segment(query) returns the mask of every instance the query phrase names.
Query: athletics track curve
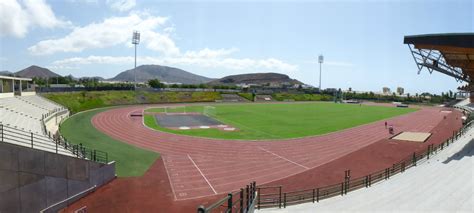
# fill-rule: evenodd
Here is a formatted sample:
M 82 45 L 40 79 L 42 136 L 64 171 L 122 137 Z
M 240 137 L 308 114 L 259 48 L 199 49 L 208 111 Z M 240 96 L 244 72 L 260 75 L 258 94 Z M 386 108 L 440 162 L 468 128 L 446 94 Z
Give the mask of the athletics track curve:
M 143 125 L 142 117 L 131 117 L 130 114 L 134 112 L 141 112 L 149 106 L 134 106 L 107 110 L 96 115 L 92 119 L 93 125 L 99 130 L 115 139 L 140 147 L 158 152 L 162 155 L 163 161 L 168 175 L 175 200 L 183 200 L 210 196 L 235 191 L 252 181 L 262 184 L 278 180 L 310 170 L 351 153 L 376 142 L 390 137 L 384 125 L 385 120 L 394 126 L 396 132 L 409 131 L 430 132 L 436 125 L 442 121 L 445 114 L 438 108 L 423 108 L 418 111 L 389 119 L 360 126 L 324 135 L 293 139 L 262 141 L 227 140 L 199 138 L 162 132 L 150 129 Z

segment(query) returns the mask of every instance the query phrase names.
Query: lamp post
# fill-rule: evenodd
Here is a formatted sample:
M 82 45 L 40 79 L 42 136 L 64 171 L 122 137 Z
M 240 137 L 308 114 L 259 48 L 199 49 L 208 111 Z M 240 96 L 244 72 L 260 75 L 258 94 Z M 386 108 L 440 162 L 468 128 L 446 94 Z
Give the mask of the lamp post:
M 134 31 L 133 33 L 132 42 L 133 46 L 134 44 L 135 50 L 135 55 L 134 72 L 134 88 L 136 91 L 137 83 L 136 75 L 137 69 L 136 71 L 137 51 L 137 45 L 139 44 L 140 40 L 140 33 L 138 31 Z
M 322 68 L 322 64 L 324 60 L 324 59 L 323 55 L 319 55 L 318 60 L 318 61 L 320 65 L 320 69 L 319 82 L 319 89 L 320 93 L 322 91 L 321 84 L 321 78 Z

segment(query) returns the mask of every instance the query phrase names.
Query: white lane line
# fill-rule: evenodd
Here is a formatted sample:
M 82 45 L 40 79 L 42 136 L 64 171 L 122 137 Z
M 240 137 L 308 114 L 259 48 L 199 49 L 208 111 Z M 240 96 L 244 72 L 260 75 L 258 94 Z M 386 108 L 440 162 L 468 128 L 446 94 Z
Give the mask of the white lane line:
M 264 151 L 280 158 L 285 160 L 298 166 L 302 167 L 306 169 L 311 169 L 305 166 L 295 162 L 279 155 L 263 148 L 261 147 L 258 148 Z
M 200 173 L 205 180 L 208 184 L 214 193 L 217 194 L 217 193 L 213 187 L 205 176 L 193 160 L 190 155 L 187 155 L 189 159 Z
M 174 195 L 174 199 L 177 200 L 176 194 L 174 189 L 174 185 L 173 187 L 174 184 L 173 181 L 170 176 L 169 173 L 168 169 L 166 163 L 167 165 L 166 161 L 168 160 L 168 157 L 163 156 L 163 163 L 168 177 L 172 191 L 173 195 Z

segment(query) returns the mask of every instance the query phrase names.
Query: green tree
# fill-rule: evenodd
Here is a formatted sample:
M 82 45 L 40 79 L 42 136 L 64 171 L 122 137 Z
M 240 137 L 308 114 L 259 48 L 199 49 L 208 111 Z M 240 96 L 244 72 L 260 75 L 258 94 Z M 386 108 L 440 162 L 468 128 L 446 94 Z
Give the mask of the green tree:
M 153 88 L 163 88 L 164 86 L 163 82 L 162 84 L 158 79 L 152 79 L 148 81 L 148 85 Z

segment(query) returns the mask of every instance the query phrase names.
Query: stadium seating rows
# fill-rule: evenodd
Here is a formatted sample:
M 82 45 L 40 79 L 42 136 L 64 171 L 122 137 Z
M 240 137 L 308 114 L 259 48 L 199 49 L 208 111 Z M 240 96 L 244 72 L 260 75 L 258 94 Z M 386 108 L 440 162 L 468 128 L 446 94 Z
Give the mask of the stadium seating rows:
M 221 102 L 244 102 L 248 101 L 246 99 L 241 97 L 241 96 L 234 94 L 221 94 L 222 98 Z
M 58 112 L 62 110 L 68 110 L 63 107 L 37 95 L 32 96 L 17 96 L 9 98 L 0 98 L 0 124 L 2 127 L 2 131 L 3 141 L 19 145 L 31 147 L 31 141 L 33 137 L 34 144 L 33 148 L 53 152 L 58 152 L 59 154 L 63 154 L 73 156 L 71 152 L 61 147 L 57 147 L 53 140 L 45 135 L 43 119 L 54 114 L 54 112 Z M 29 136 L 32 132 L 34 136 Z
M 0 108 L 0 119 L 2 124 L 13 128 L 18 129 L 25 131 L 32 132 L 36 134 L 43 134 L 43 132 L 41 124 L 41 120 L 16 111 L 5 108 L 4 109 L 1 105 Z
M 271 101 L 273 100 L 271 95 L 257 95 L 256 97 L 257 101 Z
M 34 95 L 36 96 L 16 96 L 12 98 L 4 98 L 0 99 L 0 105 L 4 108 L 12 110 L 17 112 L 22 113 L 35 118 L 41 119 L 43 115 L 47 114 L 51 112 L 59 109 L 63 109 L 63 107 L 59 105 L 53 103 L 41 97 Z
M 474 103 L 470 103 L 470 99 L 467 99 L 463 100 L 458 103 L 453 107 L 461 109 L 471 112 L 473 112 L 474 110 Z

